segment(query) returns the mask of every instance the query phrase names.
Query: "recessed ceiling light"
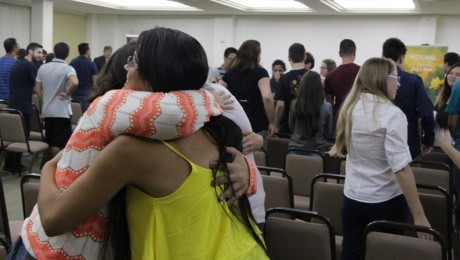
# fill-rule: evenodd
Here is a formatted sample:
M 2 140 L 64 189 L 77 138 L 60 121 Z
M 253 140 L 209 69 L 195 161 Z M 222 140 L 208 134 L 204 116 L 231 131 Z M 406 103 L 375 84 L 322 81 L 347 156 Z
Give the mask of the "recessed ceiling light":
M 294 0 L 234 0 L 211 0 L 211 1 L 238 9 L 246 11 L 258 11 L 262 12 L 266 11 L 289 12 L 299 12 L 312 11 L 309 7 L 304 4 Z
M 415 5 L 413 0 L 320 0 L 324 3 L 339 11 L 347 10 L 360 11 L 380 11 L 401 10 L 415 10 Z
M 173 1 L 163 0 L 154 0 L 156 1 L 148 0 L 150 1 L 142 0 L 72 0 L 78 2 L 79 2 L 111 8 L 115 9 L 136 10 L 169 10 L 176 11 L 174 10 L 183 11 L 200 11 L 202 10 L 184 4 Z

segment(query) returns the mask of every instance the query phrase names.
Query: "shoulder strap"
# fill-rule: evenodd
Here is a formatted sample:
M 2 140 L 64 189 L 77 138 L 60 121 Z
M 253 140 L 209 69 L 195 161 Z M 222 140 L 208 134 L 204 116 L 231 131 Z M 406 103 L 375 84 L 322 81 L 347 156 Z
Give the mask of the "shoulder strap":
M 164 146 L 165 145 L 168 148 L 173 152 L 185 160 L 192 165 L 194 164 L 186 157 L 180 152 L 170 144 L 163 140 L 160 140 Z

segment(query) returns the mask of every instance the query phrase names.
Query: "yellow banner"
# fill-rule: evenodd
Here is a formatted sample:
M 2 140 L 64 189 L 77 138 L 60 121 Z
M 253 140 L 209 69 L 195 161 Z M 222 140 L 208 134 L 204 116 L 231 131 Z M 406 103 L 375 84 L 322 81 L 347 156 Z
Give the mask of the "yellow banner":
M 442 68 L 444 55 L 448 50 L 448 46 L 406 46 L 407 50 L 402 70 L 419 75 L 422 79 L 428 94 L 432 102 L 434 102 L 443 84 L 444 78 L 444 72 Z

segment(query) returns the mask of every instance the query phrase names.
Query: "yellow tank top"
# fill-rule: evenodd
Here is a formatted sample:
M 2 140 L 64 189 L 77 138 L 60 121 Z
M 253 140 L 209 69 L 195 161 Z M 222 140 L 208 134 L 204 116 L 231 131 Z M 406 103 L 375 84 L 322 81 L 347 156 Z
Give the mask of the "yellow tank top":
M 258 245 L 244 225 L 234 217 L 225 203 L 218 203 L 217 195 L 213 187 L 211 187 L 212 171 L 195 164 L 166 142 L 162 142 L 168 148 L 188 162 L 191 166 L 191 173 L 178 189 L 170 195 L 159 198 L 155 198 L 132 186 L 128 187 L 126 196 L 127 212 L 131 249 L 131 259 L 219 259 L 269 259 L 262 248 Z

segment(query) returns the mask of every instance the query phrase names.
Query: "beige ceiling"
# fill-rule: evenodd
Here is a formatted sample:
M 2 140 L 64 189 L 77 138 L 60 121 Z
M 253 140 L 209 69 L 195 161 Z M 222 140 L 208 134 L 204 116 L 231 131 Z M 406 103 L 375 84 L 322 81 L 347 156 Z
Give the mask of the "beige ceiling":
M 157 11 L 135 10 L 120 10 L 103 7 L 76 2 L 69 0 L 54 0 L 54 6 L 55 10 L 59 11 L 83 14 L 114 14 L 137 15 L 155 14 L 156 15 L 175 15 L 179 14 L 188 15 L 356 15 L 367 14 L 364 12 L 338 12 L 317 0 L 299 0 L 314 10 L 313 12 L 305 13 L 292 13 L 270 12 L 258 12 L 244 11 L 236 9 L 207 0 L 174 0 L 205 11 L 188 11 L 184 12 L 172 11 Z M 406 14 L 441 15 L 460 15 L 460 0 L 414 0 L 417 10 Z M 0 0 L 0 2 L 30 6 L 32 1 L 42 1 L 40 0 Z M 402 14 L 400 12 L 394 14 Z

